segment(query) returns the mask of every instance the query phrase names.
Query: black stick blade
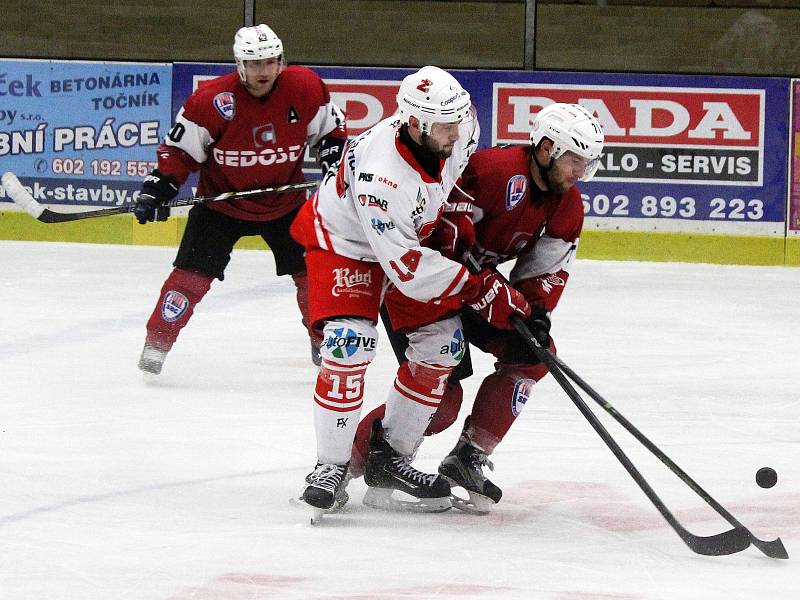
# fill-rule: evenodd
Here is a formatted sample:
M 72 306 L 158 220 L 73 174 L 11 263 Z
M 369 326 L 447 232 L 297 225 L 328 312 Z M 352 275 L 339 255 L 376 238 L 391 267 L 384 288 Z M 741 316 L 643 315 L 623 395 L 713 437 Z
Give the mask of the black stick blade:
M 69 213 L 62 213 L 49 210 L 45 208 L 37 219 L 45 223 L 61 223 L 93 218 L 124 214 L 131 212 L 131 205 L 111 208 Z
M 780 538 L 770 541 L 764 541 L 757 538 L 751 534 L 751 543 L 764 554 L 768 557 L 778 559 L 788 559 L 789 556 Z
M 719 556 L 728 555 L 740 552 L 748 548 L 751 543 L 751 534 L 747 529 L 736 527 L 734 528 L 712 536 L 699 536 L 692 534 L 685 530 L 679 533 L 681 537 L 690 549 L 699 554 L 710 556 Z

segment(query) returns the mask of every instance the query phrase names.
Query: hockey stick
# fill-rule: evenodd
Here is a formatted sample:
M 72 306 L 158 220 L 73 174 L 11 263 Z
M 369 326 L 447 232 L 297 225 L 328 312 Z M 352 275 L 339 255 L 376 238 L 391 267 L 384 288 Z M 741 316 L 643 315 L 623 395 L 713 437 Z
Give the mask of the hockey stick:
M 58 223 L 130 213 L 134 210 L 133 204 L 111 208 L 67 213 L 52 211 L 36 201 L 33 197 L 22 185 L 13 172 L 6 172 L 2 177 L 2 183 L 11 199 L 25 209 L 27 213 L 44 223 Z M 273 193 L 283 193 L 309 189 L 316 186 L 318 182 L 305 182 L 238 192 L 225 192 L 216 196 L 175 198 L 165 203 L 164 206 L 173 207 L 188 206 L 225 200 L 234 200 Z
M 560 369 L 550 352 L 542 348 L 525 323 L 520 317 L 512 316 L 510 320 L 514 328 L 527 344 L 538 360 L 542 362 L 576 406 L 667 522 L 690 549 L 698 554 L 714 556 L 727 555 L 742 551 L 750 545 L 750 532 L 740 525 L 713 536 L 699 536 L 691 533 L 679 523 L 621 448 L 587 405 Z M 471 254 L 466 253 L 467 266 L 472 273 L 480 270 L 480 266 Z
M 554 361 L 563 372 L 640 442 L 719 514 L 731 524 L 748 532 L 752 544 L 768 557 L 780 559 L 789 559 L 788 554 L 780 538 L 769 541 L 765 541 L 758 538 L 746 528 L 673 461 L 596 391 L 557 356 L 553 356 Z

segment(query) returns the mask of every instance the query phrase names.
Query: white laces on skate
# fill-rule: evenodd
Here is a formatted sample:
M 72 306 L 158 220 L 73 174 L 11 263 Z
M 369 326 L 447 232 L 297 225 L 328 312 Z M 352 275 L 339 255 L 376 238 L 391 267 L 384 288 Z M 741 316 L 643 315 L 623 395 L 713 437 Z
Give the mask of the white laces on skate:
M 392 464 L 400 475 L 409 479 L 414 482 L 430 487 L 438 476 L 437 474 L 428 474 L 418 471 L 410 465 L 411 457 L 405 456 L 396 456 L 391 459 Z
M 472 442 L 469 438 L 462 434 L 459 442 L 463 442 L 468 449 L 468 467 L 479 472 L 482 472 L 482 467 L 484 466 L 488 467 L 490 471 L 494 471 L 494 466 L 486 453 Z
M 341 483 L 346 471 L 345 465 L 327 464 L 323 464 L 319 463 L 311 474 L 307 478 L 307 482 L 315 487 L 334 493 L 335 493 L 337 486 Z
M 472 461 L 479 470 L 483 466 L 488 467 L 490 471 L 494 471 L 494 466 L 493 464 L 486 454 L 479 451 L 476 451 L 472 457 Z

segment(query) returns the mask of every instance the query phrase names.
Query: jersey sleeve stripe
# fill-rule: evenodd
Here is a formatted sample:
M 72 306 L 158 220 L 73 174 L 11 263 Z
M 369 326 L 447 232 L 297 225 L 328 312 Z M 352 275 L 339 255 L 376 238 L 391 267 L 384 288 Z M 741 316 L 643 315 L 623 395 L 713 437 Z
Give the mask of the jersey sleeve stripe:
M 183 114 L 183 108 L 176 117 L 176 126 L 180 126 L 182 130 L 179 136 L 169 133 L 164 141 L 166 145 L 176 147 L 184 151 L 188 154 L 198 163 L 204 163 L 208 157 L 206 150 L 214 141 L 207 129 L 188 119 Z M 177 137 L 177 141 L 173 141 L 173 137 Z
M 328 251 L 333 251 L 333 245 L 329 233 L 322 222 L 322 218 L 318 210 L 319 198 L 319 194 L 317 191 L 312 198 L 312 207 L 314 228 L 318 243 L 321 248 Z
M 307 140 L 310 146 L 315 146 L 327 135 L 345 122 L 345 116 L 337 106 L 331 102 L 320 106 L 316 114 L 307 127 Z
M 468 269 L 462 265 L 457 274 L 446 289 L 440 294 L 439 299 L 442 299 L 453 295 L 456 290 L 460 291 L 463 286 L 466 282 L 469 276 Z
M 576 251 L 578 240 L 569 241 L 545 235 L 537 241 L 534 252 L 527 252 L 519 256 L 511 274 L 512 283 L 521 280 L 556 272 L 562 270 L 569 272 L 569 266 Z

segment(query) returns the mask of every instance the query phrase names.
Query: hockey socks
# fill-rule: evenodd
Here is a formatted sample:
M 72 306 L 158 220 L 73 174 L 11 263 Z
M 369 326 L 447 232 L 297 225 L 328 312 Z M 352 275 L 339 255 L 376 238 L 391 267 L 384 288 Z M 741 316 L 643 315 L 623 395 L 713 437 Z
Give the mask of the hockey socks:
M 454 423 L 457 418 L 463 398 L 463 391 L 459 382 L 452 383 L 448 382 L 445 388 L 445 393 L 424 434 L 426 436 L 430 436 L 445 430 Z M 359 423 L 353 445 L 350 469 L 350 474 L 354 479 L 363 476 L 363 464 L 366 459 L 371 428 L 371 424 L 377 419 L 383 420 L 385 411 L 385 405 L 380 405 L 369 413 Z
M 147 323 L 147 332 L 146 343 L 167 353 L 171 349 L 183 327 L 187 324 L 193 313 L 196 306 L 208 291 L 213 280 L 211 276 L 198 272 L 180 269 L 174 269 L 164 283 L 162 287 L 158 302 Z
M 364 376 L 369 363 L 350 366 L 339 364 L 323 359 L 317 378 L 314 396 L 314 419 L 317 442 L 318 461 L 322 463 L 343 464 L 349 461 L 353 442 L 360 416 L 363 400 Z
M 440 404 L 445 390 L 445 382 L 453 368 L 407 361 L 399 367 L 393 387 L 390 391 L 387 399 L 383 424 L 385 438 L 396 451 L 404 455 L 410 455 L 414 452 Z
M 547 369 L 542 363 L 531 365 L 500 365 L 497 371 L 485 378 L 480 387 L 473 405 L 468 434 L 471 440 L 490 455 L 496 446 L 504 437 L 530 397 L 534 384 L 547 374 Z

